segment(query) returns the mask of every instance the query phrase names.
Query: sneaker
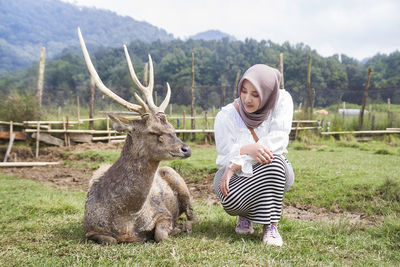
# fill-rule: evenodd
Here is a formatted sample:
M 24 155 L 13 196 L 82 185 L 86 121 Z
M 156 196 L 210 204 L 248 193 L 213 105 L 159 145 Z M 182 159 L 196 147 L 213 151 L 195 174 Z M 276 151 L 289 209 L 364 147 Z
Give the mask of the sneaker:
M 263 236 L 262 240 L 263 244 L 276 246 L 280 246 L 279 247 L 283 245 L 283 241 L 282 238 L 279 233 L 276 225 L 271 224 L 269 225 L 264 225 L 263 228 Z
M 252 234 L 254 231 L 252 224 L 252 222 L 247 219 L 243 217 L 239 216 L 238 218 L 238 222 L 235 228 L 235 232 L 239 234 Z

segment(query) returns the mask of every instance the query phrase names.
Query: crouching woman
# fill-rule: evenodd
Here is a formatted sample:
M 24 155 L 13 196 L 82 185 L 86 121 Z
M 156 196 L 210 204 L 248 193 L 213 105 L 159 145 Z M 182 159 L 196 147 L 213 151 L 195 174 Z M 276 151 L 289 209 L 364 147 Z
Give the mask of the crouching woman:
M 285 156 L 292 124 L 293 110 L 293 103 L 290 95 L 285 89 L 279 89 L 281 75 L 278 70 L 262 64 L 258 64 L 251 67 L 245 72 L 238 85 L 239 98 L 235 99 L 233 103 L 226 105 L 217 115 L 214 126 L 216 145 L 218 155 L 216 163 L 219 169 L 214 178 L 214 189 L 227 213 L 233 216 L 239 216 L 235 231 L 239 234 L 253 233 L 253 223 L 258 223 L 263 225 L 262 243 L 269 245 L 282 246 L 283 242 L 278 230 L 278 223 L 281 216 L 283 195 L 292 186 L 294 179 L 294 174 L 291 165 Z

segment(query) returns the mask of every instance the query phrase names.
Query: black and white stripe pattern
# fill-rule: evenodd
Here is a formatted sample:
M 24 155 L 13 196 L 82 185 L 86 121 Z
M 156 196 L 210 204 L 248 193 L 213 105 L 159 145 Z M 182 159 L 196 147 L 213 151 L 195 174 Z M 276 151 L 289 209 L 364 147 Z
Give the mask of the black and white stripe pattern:
M 233 216 L 241 216 L 246 218 L 253 222 L 263 224 L 269 224 L 272 222 L 279 222 L 282 209 L 282 200 L 285 187 L 286 177 L 284 161 L 288 162 L 285 157 L 280 155 L 274 155 L 275 159 L 271 164 L 257 164 L 253 165 L 253 177 L 241 177 L 237 175 L 233 175 L 229 183 L 229 194 L 225 198 L 218 187 L 221 177 L 214 182 L 214 188 L 221 201 L 223 207 L 227 213 Z

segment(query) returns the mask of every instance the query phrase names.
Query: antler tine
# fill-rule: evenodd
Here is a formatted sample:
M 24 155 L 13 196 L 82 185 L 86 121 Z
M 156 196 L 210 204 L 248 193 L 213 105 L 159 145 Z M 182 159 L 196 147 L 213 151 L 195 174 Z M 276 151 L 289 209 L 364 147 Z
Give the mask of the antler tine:
M 124 44 L 124 49 L 131 77 L 134 82 L 141 91 L 147 102 L 149 106 L 155 113 L 159 112 L 159 107 L 157 107 L 154 103 L 153 96 L 152 96 L 154 84 L 154 73 L 153 64 L 150 54 L 149 57 L 149 83 L 147 87 L 146 87 L 142 84 L 141 83 L 137 77 L 132 64 L 127 47 Z
M 171 91 L 169 83 L 167 81 L 166 85 L 167 83 L 167 93 L 165 98 L 161 105 L 159 107 L 159 111 L 157 112 L 164 112 L 169 103 L 171 94 Z
M 145 114 L 148 109 L 147 106 L 133 104 L 123 99 L 117 95 L 104 85 L 97 72 L 91 60 L 84 41 L 79 26 L 78 29 L 78 34 L 82 50 L 85 60 L 87 67 L 97 86 L 103 93 L 112 99 L 126 108 L 131 111 L 135 111 L 141 114 Z

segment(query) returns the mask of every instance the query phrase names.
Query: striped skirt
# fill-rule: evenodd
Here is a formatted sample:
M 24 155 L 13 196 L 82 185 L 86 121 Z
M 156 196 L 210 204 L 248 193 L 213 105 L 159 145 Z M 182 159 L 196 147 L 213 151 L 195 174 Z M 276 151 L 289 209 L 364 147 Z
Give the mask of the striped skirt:
M 226 212 L 233 216 L 241 216 L 255 223 L 266 224 L 273 222 L 279 222 L 282 209 L 282 202 L 283 194 L 289 189 L 293 182 L 294 178 L 293 171 L 286 157 L 282 155 L 274 155 L 275 159 L 271 164 L 258 164 L 253 165 L 253 177 L 242 177 L 237 175 L 233 175 L 229 183 L 229 192 L 227 196 L 223 196 L 219 188 L 220 181 L 222 177 L 223 171 L 215 175 L 214 180 L 214 189 L 221 200 L 222 205 Z

